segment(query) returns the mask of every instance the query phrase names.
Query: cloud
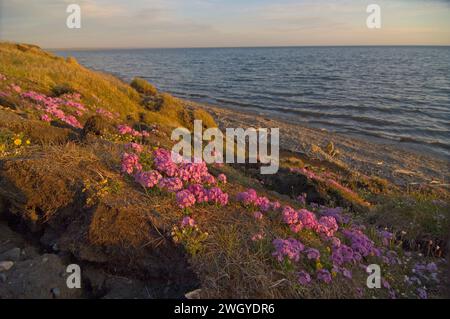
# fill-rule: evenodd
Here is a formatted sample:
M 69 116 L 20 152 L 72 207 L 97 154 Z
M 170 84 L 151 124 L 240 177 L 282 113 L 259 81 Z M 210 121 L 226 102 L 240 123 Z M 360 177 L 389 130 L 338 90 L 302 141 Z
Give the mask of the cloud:
M 450 11 L 449 1 L 387 0 L 376 0 L 382 7 L 383 29 L 376 32 L 368 30 L 365 25 L 367 15 L 365 11 L 366 5 L 374 1 L 368 0 L 250 0 L 244 1 L 230 0 L 19 0 L 0 0 L 1 8 L 0 38 L 15 41 L 36 43 L 45 47 L 119 47 L 242 46 L 266 45 L 377 44 L 426 44 L 431 43 L 450 44 L 450 23 L 446 21 Z M 82 30 L 69 30 L 65 25 L 67 4 L 78 3 L 82 9 Z

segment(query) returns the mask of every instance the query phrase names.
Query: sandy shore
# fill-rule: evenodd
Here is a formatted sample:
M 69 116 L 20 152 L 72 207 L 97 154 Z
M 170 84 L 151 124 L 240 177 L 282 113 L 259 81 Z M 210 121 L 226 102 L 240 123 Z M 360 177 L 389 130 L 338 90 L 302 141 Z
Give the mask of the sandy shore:
M 269 118 L 254 113 L 244 112 L 186 101 L 188 106 L 200 106 L 211 112 L 222 129 L 228 127 L 253 127 L 280 128 L 280 144 L 282 149 L 301 154 L 313 159 L 326 160 L 345 168 L 358 171 L 364 174 L 373 175 L 388 179 L 398 185 L 425 184 L 448 187 L 449 177 L 449 162 L 442 158 L 437 158 L 428 153 L 404 149 L 391 144 L 379 143 L 366 139 L 355 137 L 290 123 L 279 119 Z M 332 157 L 325 151 L 330 141 L 339 152 L 337 156 Z

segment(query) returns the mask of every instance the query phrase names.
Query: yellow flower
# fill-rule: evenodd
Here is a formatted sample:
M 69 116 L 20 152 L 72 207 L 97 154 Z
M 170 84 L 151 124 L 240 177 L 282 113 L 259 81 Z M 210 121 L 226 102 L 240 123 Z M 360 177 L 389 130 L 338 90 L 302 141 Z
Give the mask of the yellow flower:
M 323 267 L 321 263 L 319 262 L 316 263 L 316 268 L 317 270 L 321 270 Z
M 14 140 L 14 145 L 19 146 L 22 144 L 22 140 L 19 138 L 18 138 Z
M 331 248 L 330 247 L 326 247 L 326 251 L 329 253 L 331 253 Z
M 332 276 L 332 277 L 336 277 L 337 275 L 338 274 L 334 271 L 331 272 Z
M 31 144 L 31 142 L 28 138 L 28 140 L 26 140 L 26 144 L 29 145 Z

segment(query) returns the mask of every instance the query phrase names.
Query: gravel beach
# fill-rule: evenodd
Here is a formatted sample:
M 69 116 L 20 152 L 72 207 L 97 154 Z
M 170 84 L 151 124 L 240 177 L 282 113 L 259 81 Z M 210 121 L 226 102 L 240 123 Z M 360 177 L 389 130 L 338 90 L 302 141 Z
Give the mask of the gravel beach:
M 189 101 L 184 101 L 188 107 L 202 107 L 211 112 L 218 123 L 221 129 L 228 127 L 240 127 L 244 128 L 251 127 L 280 128 L 280 144 L 282 150 L 294 152 L 306 156 L 311 159 L 323 160 L 331 162 L 345 169 L 356 170 L 361 173 L 381 177 L 401 186 L 424 184 L 448 187 L 449 176 L 449 161 L 441 157 L 437 157 L 422 151 L 404 148 L 393 144 L 383 143 L 357 137 L 350 136 L 288 122 L 280 119 L 271 118 L 255 113 L 238 111 Z M 329 156 L 325 149 L 331 142 L 339 153 L 336 157 Z

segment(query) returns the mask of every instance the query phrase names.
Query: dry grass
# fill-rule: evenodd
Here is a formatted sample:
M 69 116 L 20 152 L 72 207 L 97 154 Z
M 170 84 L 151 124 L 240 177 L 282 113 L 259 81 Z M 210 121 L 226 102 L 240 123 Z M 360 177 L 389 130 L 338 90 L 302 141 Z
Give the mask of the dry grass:
M 202 290 L 202 297 L 221 298 L 356 298 L 357 283 L 365 284 L 365 271 L 355 269 L 353 281 L 337 277 L 331 285 L 316 283 L 307 288 L 297 284 L 296 272 L 300 267 L 314 274 L 317 266 L 304 259 L 294 268 L 283 265 L 272 257 L 272 239 L 295 237 L 307 246 L 317 248 L 326 263 L 329 258 L 328 244 L 316 234 L 305 230 L 294 235 L 283 222 L 280 213 L 270 212 L 260 222 L 253 217 L 256 207 L 245 207 L 233 200 L 226 206 L 198 205 L 189 212 L 201 229 L 209 234 L 199 253 L 188 257 L 183 247 L 172 242 L 170 233 L 173 225 L 177 225 L 185 213 L 175 204 L 174 195 L 157 190 L 146 190 L 136 184 L 133 179 L 120 174 L 120 157 L 123 150 L 123 142 L 96 137 L 81 139 L 80 132 L 51 126 L 35 120 L 17 104 L 17 111 L 15 100 L 9 108 L 0 110 L 0 127 L 17 133 L 24 132 L 37 144 L 19 157 L 0 159 L 0 198 L 5 199 L 9 210 L 34 227 L 49 228 L 58 233 L 62 249 L 70 250 L 76 258 L 108 265 L 108 270 L 142 278 L 175 277 L 180 283 L 193 281 L 187 259 L 198 276 Z M 214 119 L 201 109 L 187 109 L 182 101 L 167 94 L 157 94 L 151 85 L 138 79 L 133 82 L 133 88 L 109 75 L 92 72 L 82 67 L 72 58 L 65 60 L 47 53 L 34 46 L 9 44 L 0 44 L 0 72 L 25 89 L 55 95 L 73 91 L 81 93 L 84 103 L 91 108 L 98 106 L 121 113 L 120 121 L 135 126 L 157 124 L 160 130 L 145 141 L 149 149 L 158 145 L 170 147 L 169 134 L 172 128 L 181 125 L 191 128 L 193 119 L 202 119 L 206 128 L 216 126 Z M 392 197 L 392 202 L 385 200 L 376 213 L 376 225 L 396 225 L 413 220 L 422 227 L 416 231 L 444 237 L 445 227 L 437 229 L 433 220 L 441 211 L 427 202 L 399 207 L 400 201 Z M 249 188 L 255 188 L 260 196 L 265 196 L 296 208 L 301 208 L 290 196 L 301 191 L 303 176 L 294 180 L 295 192 L 290 189 L 284 195 L 265 189 L 268 184 L 258 176 L 227 166 L 210 167 L 214 176 L 222 172 L 227 175 L 229 183 L 221 188 L 233 199 L 236 194 Z M 323 191 L 323 199 L 333 192 L 352 203 L 367 204 L 358 194 L 339 186 L 313 185 Z M 147 112 L 140 104 L 143 98 L 138 93 L 156 96 L 157 109 Z M 289 154 L 282 162 L 285 167 L 294 168 L 303 167 L 307 161 Z M 384 193 L 387 187 L 383 181 L 365 180 L 368 192 Z M 403 282 L 404 273 L 400 267 L 392 271 L 396 283 Z M 292 175 L 287 168 L 277 177 L 282 185 Z M 266 236 L 263 240 L 254 242 L 252 236 L 262 231 Z M 83 192 L 87 183 L 94 185 L 91 192 Z M 386 291 L 378 291 L 376 297 L 386 297 Z M 350 184 L 352 188 L 360 185 L 352 180 Z M 87 205 L 87 198 L 94 198 L 93 202 Z
M 130 84 L 130 86 L 136 90 L 139 93 L 146 96 L 156 96 L 158 93 L 158 91 L 155 86 L 154 86 L 145 80 L 141 78 L 135 77 Z

